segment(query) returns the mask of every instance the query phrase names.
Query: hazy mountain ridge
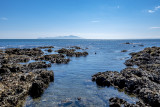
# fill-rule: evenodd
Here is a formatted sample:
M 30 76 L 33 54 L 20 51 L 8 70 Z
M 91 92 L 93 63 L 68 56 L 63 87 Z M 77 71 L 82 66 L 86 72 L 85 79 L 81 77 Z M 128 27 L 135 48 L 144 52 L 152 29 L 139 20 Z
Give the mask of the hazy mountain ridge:
M 85 39 L 77 36 L 69 35 L 71 36 L 62 36 L 50 37 L 41 37 L 37 39 Z

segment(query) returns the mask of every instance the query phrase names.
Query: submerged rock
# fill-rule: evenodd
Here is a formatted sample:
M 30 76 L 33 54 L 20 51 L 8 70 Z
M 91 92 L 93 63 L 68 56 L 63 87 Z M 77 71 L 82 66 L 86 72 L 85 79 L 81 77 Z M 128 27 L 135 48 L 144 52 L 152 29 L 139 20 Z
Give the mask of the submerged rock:
M 129 42 L 124 42 L 126 43 L 122 43 L 125 44 L 133 44 Z
M 83 49 L 81 47 L 77 46 L 72 46 L 69 48 L 81 49 Z
M 120 52 L 127 52 L 127 50 L 123 50 Z
M 42 47 L 37 47 L 41 49 L 50 48 L 54 48 L 54 46 L 40 46 Z
M 142 47 L 145 45 L 141 44 L 142 45 L 138 45 Z
M 110 107 L 123 107 L 121 106 L 126 107 L 149 107 L 149 105 L 145 105 L 145 104 L 139 101 L 140 102 L 136 102 L 136 104 L 131 104 L 124 100 L 116 97 L 111 98 L 109 99 L 109 103 Z

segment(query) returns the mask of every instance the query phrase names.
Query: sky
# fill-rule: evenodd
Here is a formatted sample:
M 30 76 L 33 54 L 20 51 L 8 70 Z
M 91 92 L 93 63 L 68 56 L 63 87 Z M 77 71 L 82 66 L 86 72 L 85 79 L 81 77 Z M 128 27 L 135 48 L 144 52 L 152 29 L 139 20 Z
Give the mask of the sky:
M 151 39 L 160 38 L 160 0 L 0 0 L 0 39 L 35 39 L 41 37 L 50 37 L 61 36 L 74 35 L 89 39 Z

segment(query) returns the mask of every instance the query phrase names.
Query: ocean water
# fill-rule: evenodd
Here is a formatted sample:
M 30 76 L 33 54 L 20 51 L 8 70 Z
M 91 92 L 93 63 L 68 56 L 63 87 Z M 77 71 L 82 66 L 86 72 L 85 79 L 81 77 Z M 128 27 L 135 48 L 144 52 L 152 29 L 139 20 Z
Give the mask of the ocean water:
M 56 50 L 60 48 L 65 48 L 71 46 L 79 46 L 83 48 L 89 48 L 85 50 L 90 54 L 85 57 L 72 57 L 70 62 L 67 64 L 52 64 L 52 67 L 47 69 L 54 71 L 55 77 L 55 82 L 50 83 L 49 87 L 45 90 L 43 95 L 39 98 L 33 100 L 29 95 L 24 103 L 24 107 L 53 107 L 62 106 L 73 107 L 71 106 L 78 107 L 109 107 L 109 98 L 113 97 L 117 97 L 122 98 L 126 100 L 131 103 L 135 103 L 139 99 L 134 96 L 128 95 L 122 91 L 118 90 L 113 87 L 101 87 L 96 85 L 96 83 L 91 81 L 91 76 L 98 72 L 111 71 L 120 71 L 125 68 L 124 61 L 131 57 L 128 54 L 132 52 L 137 52 L 144 49 L 145 47 L 160 46 L 160 40 L 156 39 L 150 40 L 90 40 L 86 39 L 80 40 L 40 40 L 37 39 L 31 40 L 16 39 L 12 40 L 4 40 L 0 39 L 0 49 L 9 48 L 31 48 L 41 46 L 49 46 L 51 45 L 55 47 L 53 50 Z M 135 43 L 133 44 L 122 44 L 126 42 Z M 121 50 L 129 50 L 126 52 L 121 52 Z M 81 97 L 81 100 L 76 99 Z M 142 44 L 145 46 L 138 46 Z M 47 54 L 49 53 L 44 53 Z

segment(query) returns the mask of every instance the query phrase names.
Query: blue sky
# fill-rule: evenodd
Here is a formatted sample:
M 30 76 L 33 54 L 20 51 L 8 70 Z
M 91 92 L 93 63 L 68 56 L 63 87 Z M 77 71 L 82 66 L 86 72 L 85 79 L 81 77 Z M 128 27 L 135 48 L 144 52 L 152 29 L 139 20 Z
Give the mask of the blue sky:
M 0 0 L 0 39 L 34 39 L 40 37 L 52 37 L 57 36 L 76 35 L 84 38 L 93 39 L 127 39 L 160 38 L 160 0 Z

